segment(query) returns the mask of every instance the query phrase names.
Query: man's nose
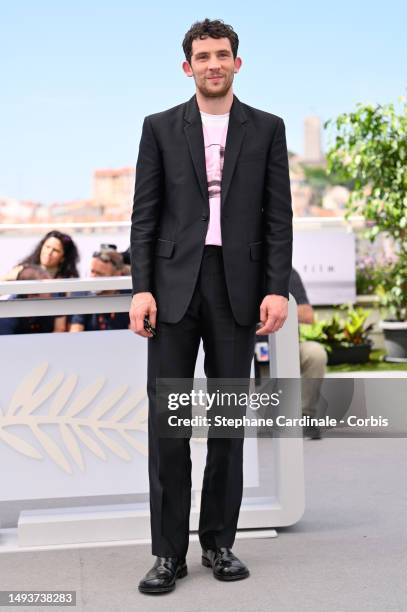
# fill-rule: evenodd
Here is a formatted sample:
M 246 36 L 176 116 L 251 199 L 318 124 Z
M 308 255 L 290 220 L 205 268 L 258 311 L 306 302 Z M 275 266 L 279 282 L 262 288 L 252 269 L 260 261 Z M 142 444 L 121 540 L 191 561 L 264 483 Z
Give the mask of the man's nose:
M 214 70 L 219 69 L 220 65 L 220 63 L 217 57 L 213 57 L 211 58 L 210 58 L 208 66 L 210 70 Z

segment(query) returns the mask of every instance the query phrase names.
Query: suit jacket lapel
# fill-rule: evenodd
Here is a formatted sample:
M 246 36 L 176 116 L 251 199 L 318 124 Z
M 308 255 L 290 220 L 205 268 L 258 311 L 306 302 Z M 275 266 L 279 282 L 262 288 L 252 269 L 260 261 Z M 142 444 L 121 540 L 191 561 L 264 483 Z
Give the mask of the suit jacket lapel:
M 243 109 L 238 99 L 235 95 L 230 112 L 227 136 L 225 148 L 224 161 L 221 186 L 221 206 L 223 207 L 226 199 L 233 175 L 237 161 L 246 131 L 245 126 L 247 119 Z
M 186 104 L 184 118 L 186 122 L 184 129 L 188 144 L 192 160 L 194 165 L 198 180 L 205 202 L 208 202 L 208 191 L 204 142 L 201 117 L 196 100 L 195 94 Z

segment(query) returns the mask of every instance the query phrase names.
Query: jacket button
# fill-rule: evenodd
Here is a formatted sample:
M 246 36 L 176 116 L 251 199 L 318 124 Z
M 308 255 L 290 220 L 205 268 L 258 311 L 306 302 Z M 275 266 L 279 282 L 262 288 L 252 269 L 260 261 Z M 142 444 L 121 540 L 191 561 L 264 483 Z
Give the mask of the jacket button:
M 203 214 L 202 216 L 202 220 L 204 220 L 204 221 L 208 220 L 208 216 L 207 214 Z

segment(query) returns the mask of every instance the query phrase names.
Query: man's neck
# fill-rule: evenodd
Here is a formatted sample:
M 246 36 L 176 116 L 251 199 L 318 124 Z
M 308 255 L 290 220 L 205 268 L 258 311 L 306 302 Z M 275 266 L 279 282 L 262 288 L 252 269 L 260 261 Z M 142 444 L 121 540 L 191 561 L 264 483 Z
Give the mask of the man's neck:
M 229 112 L 233 102 L 233 92 L 231 87 L 224 97 L 215 98 L 217 97 L 206 97 L 201 94 L 197 89 L 196 93 L 197 103 L 200 111 L 210 114 L 219 115 L 225 114 Z

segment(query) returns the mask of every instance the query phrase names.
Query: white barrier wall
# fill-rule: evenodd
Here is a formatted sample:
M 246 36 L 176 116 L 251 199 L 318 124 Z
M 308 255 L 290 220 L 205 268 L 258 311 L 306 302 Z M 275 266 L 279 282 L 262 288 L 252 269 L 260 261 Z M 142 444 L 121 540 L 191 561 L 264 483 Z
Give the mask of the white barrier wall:
M 10 366 L 3 374 L 1 397 L 3 413 L 0 417 L 0 463 L 11 468 L 1 472 L 0 500 L 76 497 L 82 495 L 118 495 L 148 492 L 147 437 L 148 402 L 146 392 L 146 375 L 147 341 L 128 330 L 105 331 L 68 334 L 46 334 L 7 336 L 1 338 L 0 344 Z M 258 486 L 256 439 L 245 440 L 245 486 Z M 200 489 L 200 474 L 205 458 L 205 444 L 193 438 L 191 442 L 194 469 L 193 489 Z M 205 378 L 202 369 L 203 357 L 202 352 L 196 368 L 196 377 Z

